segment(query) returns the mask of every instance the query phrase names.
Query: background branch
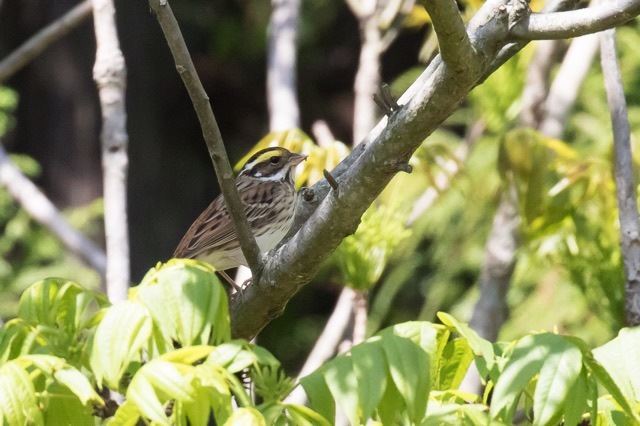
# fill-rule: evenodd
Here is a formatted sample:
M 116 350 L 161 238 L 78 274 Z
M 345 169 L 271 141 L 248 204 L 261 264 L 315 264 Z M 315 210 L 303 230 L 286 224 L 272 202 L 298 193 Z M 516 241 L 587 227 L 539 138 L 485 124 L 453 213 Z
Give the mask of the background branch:
M 66 219 L 46 196 L 29 178 L 25 176 L 11 160 L 0 143 L 0 185 L 6 189 L 11 195 L 29 215 L 59 238 L 69 251 L 90 267 L 96 270 L 104 280 L 107 261 L 105 253 L 90 240 L 85 237 L 77 230 L 70 225 Z
M 547 136 L 555 138 L 562 138 L 568 117 L 577 99 L 580 90 L 595 57 L 598 47 L 598 34 L 591 34 L 576 38 L 572 41 L 554 79 L 542 109 L 543 119 L 540 125 L 541 132 Z
M 93 71 L 98 88 L 102 114 L 102 129 L 101 133 L 104 186 L 105 226 L 107 253 L 107 294 L 112 302 L 123 300 L 127 298 L 130 281 L 130 257 L 127 209 L 127 177 L 128 165 L 125 99 L 126 77 L 126 67 L 119 43 L 115 21 L 115 8 L 112 0 L 93 0 L 94 23 L 97 47 L 96 60 Z
M 261 254 L 254 237 L 249 227 L 243 207 L 238 194 L 233 173 L 222 139 L 220 132 L 207 95 L 197 74 L 177 22 L 167 1 L 163 0 L 149 0 L 150 7 L 155 14 L 167 41 L 175 62 L 177 70 L 181 77 L 189 94 L 203 131 L 203 136 L 209 152 L 223 196 L 230 213 L 236 233 L 242 249 L 243 254 L 254 277 L 259 276 L 262 266 Z
M 267 84 L 267 98 L 269 109 L 270 131 L 286 130 L 299 127 L 300 114 L 296 90 L 296 69 L 297 57 L 296 53 L 300 8 L 300 0 L 272 0 L 272 11 L 269 24 L 268 39 Z
M 601 61 L 612 123 L 614 144 L 615 168 L 615 177 L 621 240 L 621 249 L 626 280 L 626 310 L 627 326 L 633 326 L 640 325 L 640 222 L 637 203 L 637 195 L 634 181 L 633 160 L 630 143 L 630 129 L 626 104 L 620 71 L 616 53 L 615 30 L 607 30 L 600 35 L 601 49 Z
M 91 0 L 85 0 L 74 7 L 64 15 L 41 30 L 30 38 L 0 62 L 0 82 L 4 81 L 13 75 L 43 51 L 51 44 L 61 38 L 91 15 L 92 9 L 92 4 Z

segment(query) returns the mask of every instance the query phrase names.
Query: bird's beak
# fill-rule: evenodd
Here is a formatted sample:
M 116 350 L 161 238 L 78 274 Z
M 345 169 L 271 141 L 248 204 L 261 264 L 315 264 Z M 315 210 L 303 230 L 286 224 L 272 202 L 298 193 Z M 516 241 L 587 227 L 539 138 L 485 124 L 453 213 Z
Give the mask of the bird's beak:
M 291 164 L 291 166 L 296 166 L 302 162 L 303 161 L 307 159 L 308 155 L 304 154 L 302 154 L 292 153 L 289 159 L 289 164 Z

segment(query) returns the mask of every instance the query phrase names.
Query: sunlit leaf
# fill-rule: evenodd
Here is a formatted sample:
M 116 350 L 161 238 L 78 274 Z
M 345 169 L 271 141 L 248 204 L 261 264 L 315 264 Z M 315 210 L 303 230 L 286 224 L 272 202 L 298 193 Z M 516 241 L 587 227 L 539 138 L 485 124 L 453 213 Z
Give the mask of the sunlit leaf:
M 383 395 L 386 385 L 387 375 L 385 354 L 379 342 L 365 342 L 355 346 L 351 350 L 353 362 L 353 367 L 357 378 L 358 386 L 358 397 L 362 419 L 368 419 L 374 411 Z
M 39 408 L 33 384 L 27 372 L 15 362 L 9 361 L 0 367 L 0 419 L 3 424 L 14 425 L 22 425 L 33 424 L 38 425 L 43 424 L 43 419 L 42 414 Z
M 352 424 L 359 424 L 361 421 L 358 396 L 358 382 L 356 372 L 354 371 L 352 359 L 346 356 L 343 356 L 333 359 L 330 364 L 326 366 L 324 373 L 326 383 L 332 394 L 334 399 Z
M 579 375 L 582 368 L 582 355 L 581 350 L 558 336 L 549 352 L 540 371 L 535 390 L 533 406 L 534 414 L 534 424 L 543 425 L 548 424 L 559 419 L 565 401 L 574 397 L 568 393 Z
M 119 383 L 130 362 L 140 359 L 140 352 L 151 335 L 152 321 L 149 313 L 145 306 L 138 302 L 124 301 L 110 307 L 96 330 L 92 343 L 90 359 L 90 363 L 99 388 L 104 381 L 111 389 L 118 389 Z
M 425 416 L 427 400 L 430 389 L 429 364 L 429 356 L 425 351 L 410 340 L 396 335 L 390 332 L 386 333 L 382 332 L 382 344 L 387 360 L 389 372 L 398 391 L 404 400 L 410 420 L 417 423 Z
M 252 407 L 243 407 L 234 411 L 230 418 L 224 423 L 224 426 L 266 426 L 265 420 L 258 410 Z
M 145 276 L 137 290 L 137 298 L 145 305 L 164 334 L 184 346 L 203 344 L 220 343 L 230 339 L 230 325 L 228 313 L 228 301 L 226 291 L 220 283 L 211 266 L 205 263 L 192 260 L 180 260 L 174 259 L 153 269 Z

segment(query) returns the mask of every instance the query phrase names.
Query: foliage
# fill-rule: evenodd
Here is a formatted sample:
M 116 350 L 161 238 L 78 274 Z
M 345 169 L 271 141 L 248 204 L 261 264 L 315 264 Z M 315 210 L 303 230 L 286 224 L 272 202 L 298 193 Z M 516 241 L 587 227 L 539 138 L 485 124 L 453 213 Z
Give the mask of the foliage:
M 0 328 L 0 420 L 7 425 L 40 424 L 89 424 L 134 425 L 140 420 L 151 424 L 206 425 L 212 415 L 218 424 L 330 425 L 340 411 L 355 425 L 372 420 L 386 424 L 510 424 L 518 412 L 523 412 L 531 424 L 575 424 L 587 418 L 604 425 L 640 422 L 640 385 L 637 364 L 640 328 L 622 330 L 616 339 L 592 351 L 577 337 L 545 332 L 531 333 L 515 341 L 492 344 L 446 313 L 438 314 L 442 324 L 412 321 L 387 328 L 300 380 L 311 401 L 310 408 L 285 402 L 296 383 L 284 375 L 279 362 L 265 349 L 242 340 L 231 340 L 226 292 L 209 265 L 192 260 L 172 260 L 151 270 L 137 288 L 131 290 L 129 300 L 110 306 L 105 297 L 66 280 L 53 277 L 33 284 L 21 297 L 19 315 Z M 487 382 L 487 392 L 483 395 L 468 394 L 458 389 L 473 362 Z M 126 395 L 124 402 L 112 413 L 113 402 L 104 399 L 108 388 Z M 261 402 L 255 402 L 240 378 L 241 374 L 252 379 Z

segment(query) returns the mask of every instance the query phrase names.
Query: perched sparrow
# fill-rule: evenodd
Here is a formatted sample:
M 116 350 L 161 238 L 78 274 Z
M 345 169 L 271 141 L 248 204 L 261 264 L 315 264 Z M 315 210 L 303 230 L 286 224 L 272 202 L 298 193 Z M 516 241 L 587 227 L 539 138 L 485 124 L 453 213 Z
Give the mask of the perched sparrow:
M 236 184 L 240 198 L 244 206 L 249 225 L 262 252 L 270 251 L 288 232 L 294 216 L 297 195 L 294 183 L 294 168 L 308 156 L 289 152 L 286 148 L 273 147 L 259 151 L 248 160 L 237 177 Z M 237 239 L 233 224 L 221 194 L 204 211 L 190 227 L 174 252 L 175 258 L 191 258 L 207 262 L 214 266 L 237 291 L 237 287 L 223 270 L 247 264 Z

